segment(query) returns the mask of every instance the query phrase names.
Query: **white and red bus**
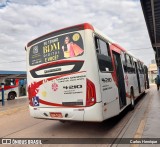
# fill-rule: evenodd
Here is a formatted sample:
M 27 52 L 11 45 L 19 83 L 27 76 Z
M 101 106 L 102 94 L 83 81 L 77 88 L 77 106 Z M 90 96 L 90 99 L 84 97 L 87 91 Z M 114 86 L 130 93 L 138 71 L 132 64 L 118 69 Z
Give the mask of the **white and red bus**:
M 10 78 L 6 78 L 4 81 L 4 99 L 7 100 L 13 100 L 17 97 L 24 96 L 26 96 L 26 79 Z M 0 100 L 2 100 L 2 88 L 0 84 Z
M 122 111 L 130 104 L 133 109 L 135 99 L 145 91 L 145 75 L 144 66 L 142 62 L 128 53 L 127 51 L 114 42 L 110 38 L 103 34 L 91 25 L 87 23 L 77 25 L 52 32 L 38 38 L 28 43 L 26 47 L 27 55 L 27 77 L 30 113 L 32 117 L 36 118 L 60 120 L 65 121 L 65 120 L 82 121 L 90 121 L 99 122 L 119 114 Z

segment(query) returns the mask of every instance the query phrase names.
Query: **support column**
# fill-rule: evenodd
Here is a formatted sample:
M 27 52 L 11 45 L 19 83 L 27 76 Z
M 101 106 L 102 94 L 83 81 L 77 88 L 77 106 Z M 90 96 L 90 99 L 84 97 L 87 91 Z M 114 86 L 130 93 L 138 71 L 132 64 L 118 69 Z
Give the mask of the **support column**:
M 5 104 L 4 99 L 4 83 L 1 83 L 1 86 L 2 90 L 1 89 L 2 95 L 2 106 L 6 105 Z

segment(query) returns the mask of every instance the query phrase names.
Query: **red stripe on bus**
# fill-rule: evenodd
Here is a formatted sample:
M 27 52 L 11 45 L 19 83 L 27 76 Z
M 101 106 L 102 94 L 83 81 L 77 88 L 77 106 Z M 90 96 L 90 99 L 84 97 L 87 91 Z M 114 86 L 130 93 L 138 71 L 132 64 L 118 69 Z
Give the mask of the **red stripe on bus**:
M 115 43 L 111 44 L 115 47 L 116 47 L 117 52 L 119 49 L 119 51 L 123 51 L 126 52 L 126 50 L 122 47 L 119 45 Z
M 70 108 L 74 108 L 85 107 L 83 106 L 74 106 L 76 105 L 70 106 L 65 106 L 61 104 L 55 103 L 50 102 L 42 100 L 43 99 L 39 99 L 39 103 L 46 105 L 53 106 L 57 106 L 64 107 L 68 108 L 66 107 Z
M 84 29 L 89 29 L 93 31 L 94 31 L 94 27 L 90 24 L 88 23 L 84 23 Z
M 17 87 L 19 86 L 4 86 L 4 90 L 7 90 L 12 89 Z M 0 88 L 0 92 L 2 89 L 3 88 Z

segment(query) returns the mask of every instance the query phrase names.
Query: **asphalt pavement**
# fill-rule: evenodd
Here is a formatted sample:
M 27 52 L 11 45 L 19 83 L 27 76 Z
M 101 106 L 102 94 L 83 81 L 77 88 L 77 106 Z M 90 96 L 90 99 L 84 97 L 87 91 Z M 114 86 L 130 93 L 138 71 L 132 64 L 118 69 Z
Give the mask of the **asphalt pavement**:
M 132 111 L 126 110 L 118 116 L 107 120 L 101 123 L 79 122 L 70 122 L 62 123 L 58 121 L 53 120 L 49 120 L 37 119 L 30 117 L 28 107 L 28 99 L 24 98 L 22 99 L 18 99 L 11 101 L 6 101 L 4 107 L 0 106 L 0 129 L 1 127 L 0 136 L 2 138 L 47 138 L 90 138 L 115 138 L 114 144 L 101 144 L 97 145 L 97 143 L 91 146 L 119 146 L 126 147 L 133 146 L 131 147 L 146 146 L 151 146 L 151 144 L 119 144 L 116 142 L 116 138 L 134 138 L 132 139 L 141 138 L 160 138 L 160 124 L 159 126 L 160 118 L 159 114 L 160 110 L 160 91 L 157 91 L 155 85 L 152 85 L 145 95 L 140 98 L 137 102 L 135 109 Z M 66 146 L 77 146 L 81 147 L 82 145 L 78 144 L 69 144 Z M 60 144 L 54 146 L 64 146 L 66 145 Z M 42 146 L 52 146 L 54 145 L 39 145 Z M 90 146 L 90 144 L 84 145 L 83 146 Z M 155 144 L 157 145 L 152 145 L 158 147 L 159 145 Z

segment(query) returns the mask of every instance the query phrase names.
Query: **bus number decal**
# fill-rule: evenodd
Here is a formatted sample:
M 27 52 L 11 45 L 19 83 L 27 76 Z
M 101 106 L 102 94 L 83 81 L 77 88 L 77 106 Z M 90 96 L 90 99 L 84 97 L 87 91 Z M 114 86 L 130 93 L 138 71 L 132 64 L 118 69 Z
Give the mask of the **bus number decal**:
M 102 78 L 102 81 L 105 83 L 112 82 L 112 79 L 110 78 Z

